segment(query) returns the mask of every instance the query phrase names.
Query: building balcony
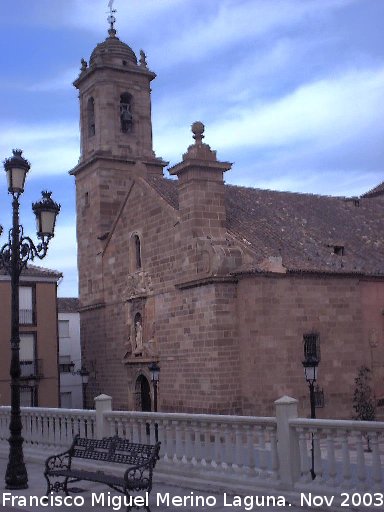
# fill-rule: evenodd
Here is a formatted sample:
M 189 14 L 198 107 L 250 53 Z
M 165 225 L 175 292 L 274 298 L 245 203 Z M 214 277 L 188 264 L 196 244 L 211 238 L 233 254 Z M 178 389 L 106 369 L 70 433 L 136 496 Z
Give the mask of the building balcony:
M 20 309 L 19 312 L 19 324 L 22 325 L 30 325 L 34 323 L 33 314 L 33 310 L 31 309 Z
M 40 359 L 30 360 L 20 361 L 20 368 L 21 372 L 20 379 L 39 379 L 43 377 L 43 361 Z

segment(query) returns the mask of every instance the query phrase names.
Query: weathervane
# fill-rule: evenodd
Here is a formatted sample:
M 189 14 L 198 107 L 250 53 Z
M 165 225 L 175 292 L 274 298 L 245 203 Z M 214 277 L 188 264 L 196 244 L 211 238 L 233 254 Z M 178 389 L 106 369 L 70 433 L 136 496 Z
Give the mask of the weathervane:
M 115 15 L 113 14 L 117 12 L 116 9 L 113 9 L 113 4 L 114 0 L 109 0 L 108 5 L 109 10 L 110 8 L 108 15 L 109 13 L 107 20 L 110 24 L 109 34 L 111 35 L 115 35 L 116 34 L 116 30 L 114 29 L 114 25 L 116 21 Z

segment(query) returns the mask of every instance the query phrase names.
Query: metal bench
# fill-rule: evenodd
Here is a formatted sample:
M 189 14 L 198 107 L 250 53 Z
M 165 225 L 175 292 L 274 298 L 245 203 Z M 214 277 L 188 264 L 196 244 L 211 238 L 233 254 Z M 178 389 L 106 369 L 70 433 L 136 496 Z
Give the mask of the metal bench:
M 151 445 L 132 443 L 117 436 L 99 440 L 82 438 L 77 435 L 68 451 L 48 457 L 45 463 L 44 475 L 47 481 L 47 493 L 63 491 L 67 496 L 72 489 L 68 489 L 68 484 L 78 481 L 90 481 L 104 484 L 128 497 L 131 491 L 151 491 L 153 470 L 159 457 L 160 442 Z M 128 466 L 126 470 L 120 476 L 96 469 L 73 467 L 74 459 L 92 460 L 98 463 L 110 463 Z M 101 464 L 97 464 L 97 469 Z

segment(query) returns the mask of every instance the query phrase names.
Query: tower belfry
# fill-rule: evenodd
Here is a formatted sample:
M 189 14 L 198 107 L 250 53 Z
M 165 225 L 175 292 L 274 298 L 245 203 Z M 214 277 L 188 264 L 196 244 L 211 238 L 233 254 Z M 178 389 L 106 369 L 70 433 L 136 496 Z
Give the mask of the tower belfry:
M 151 161 L 156 160 L 159 165 L 160 160 L 156 159 L 152 146 L 150 83 L 157 75 L 148 69 L 144 52 L 141 50 L 141 57 L 139 61 L 131 48 L 117 37 L 115 26 L 116 19 L 114 15 L 117 11 L 112 8 L 113 1 L 109 1 L 110 12 L 108 18 L 109 25 L 108 36 L 104 41 L 96 46 L 90 57 L 89 64 L 82 58 L 80 74 L 73 84 L 79 90 L 80 107 L 81 154 L 80 161 L 84 162 L 98 154 L 110 155 L 117 158 Z
M 115 26 L 115 10 L 111 8 L 114 0 L 110 0 L 108 6 L 110 10 L 108 18 L 109 28 L 107 38 L 95 47 L 88 62 L 82 58 L 80 74 L 73 84 L 79 92 L 81 151 L 78 165 L 70 172 L 76 179 L 76 195 L 80 300 L 83 304 L 102 301 L 101 261 L 99 256 L 103 249 L 103 244 L 112 226 L 123 200 L 136 177 L 148 173 L 162 175 L 163 169 L 167 163 L 155 156 L 152 143 L 152 134 L 150 85 L 156 74 L 148 69 L 145 53 L 141 51 L 139 61 L 131 48 L 117 37 Z

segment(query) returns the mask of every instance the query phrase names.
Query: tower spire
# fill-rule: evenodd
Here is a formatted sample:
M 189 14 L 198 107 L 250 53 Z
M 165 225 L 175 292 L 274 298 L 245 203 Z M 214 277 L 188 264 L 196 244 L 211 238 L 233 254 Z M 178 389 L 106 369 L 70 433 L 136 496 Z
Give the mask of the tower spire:
M 110 25 L 108 32 L 110 36 L 110 37 L 114 37 L 116 35 L 116 31 L 114 27 L 114 25 L 116 21 L 116 19 L 114 15 L 117 11 L 116 9 L 113 9 L 113 6 L 114 0 L 109 0 L 108 5 L 109 11 L 107 20 Z

